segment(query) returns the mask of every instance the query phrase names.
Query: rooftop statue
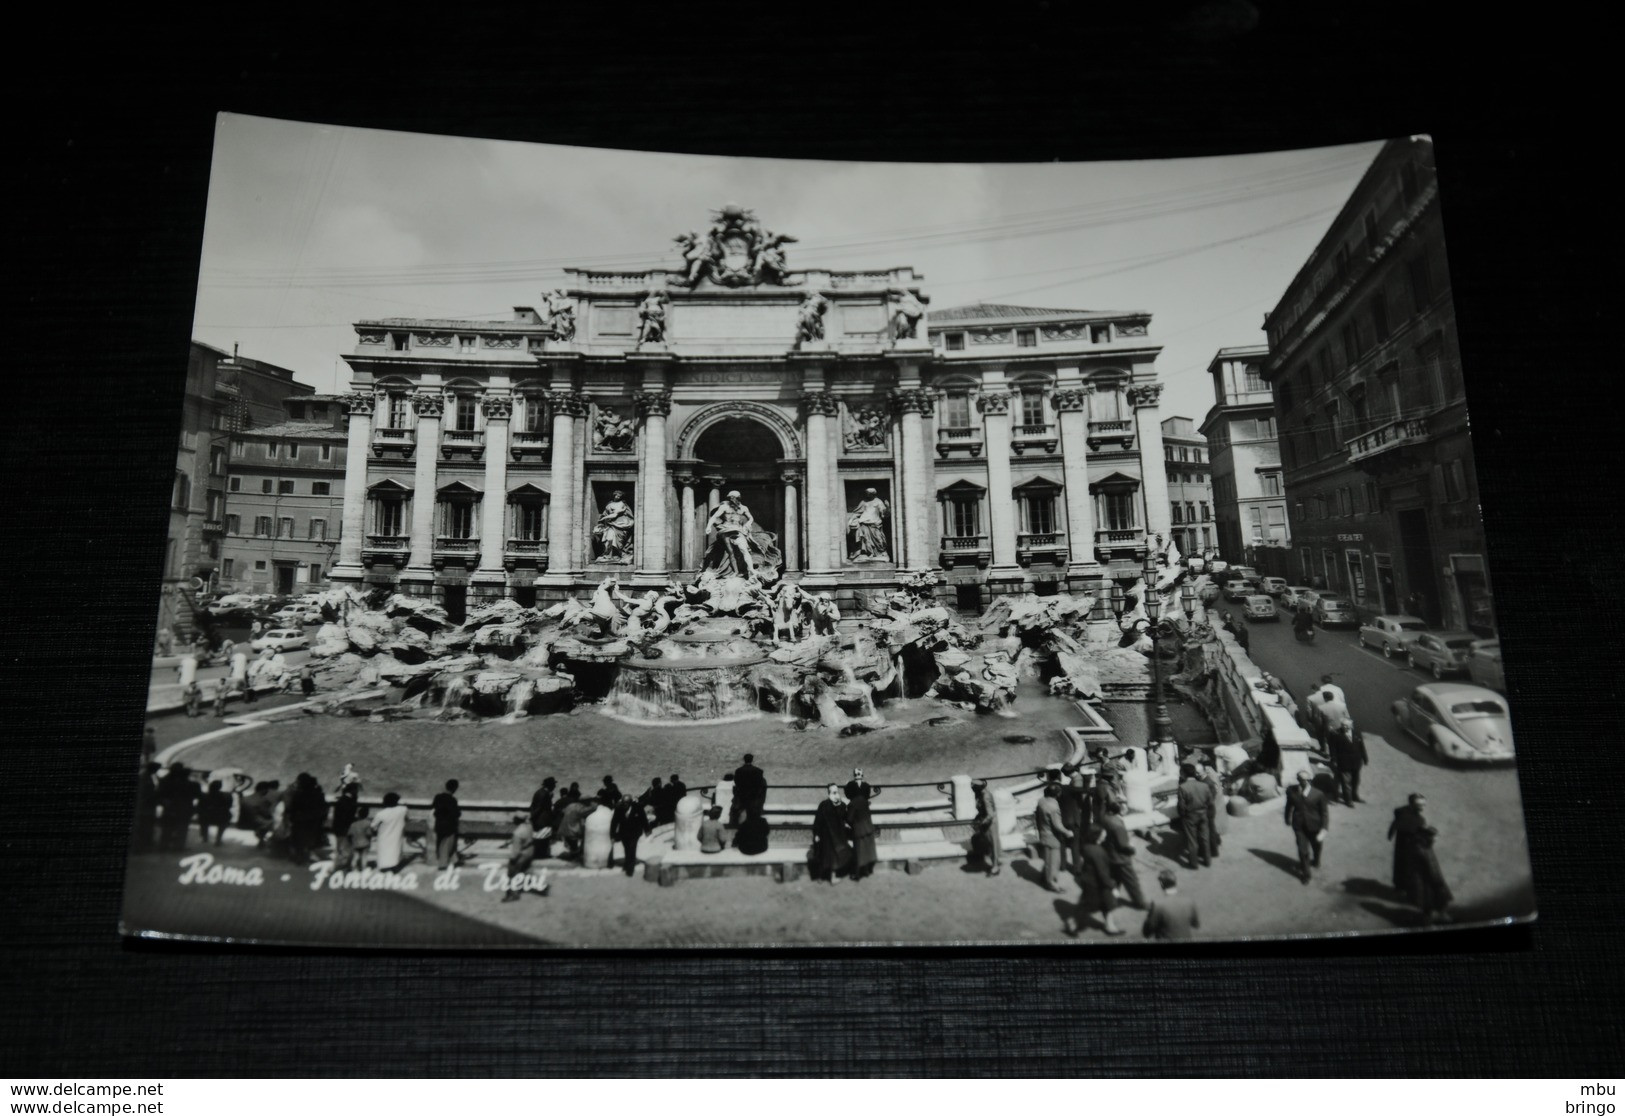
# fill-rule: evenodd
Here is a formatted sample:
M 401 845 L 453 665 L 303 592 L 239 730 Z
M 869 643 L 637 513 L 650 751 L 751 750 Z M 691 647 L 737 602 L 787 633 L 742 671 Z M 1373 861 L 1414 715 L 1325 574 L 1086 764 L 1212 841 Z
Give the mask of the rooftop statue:
M 732 203 L 713 213 L 713 223 L 704 235 L 691 231 L 673 238 L 683 256 L 683 274 L 672 279 L 672 285 L 692 289 L 704 278 L 727 288 L 761 284 L 790 285 L 789 271 L 783 248 L 784 244 L 795 243 L 797 238 L 765 230 L 751 210 Z
M 639 322 L 638 331 L 638 344 L 661 343 L 666 340 L 666 327 L 667 297 L 663 292 L 650 290 L 638 307 Z
M 556 289 L 543 294 L 544 302 L 547 312 L 547 324 L 552 328 L 557 339 L 563 341 L 574 339 L 576 327 L 575 314 L 575 304 L 562 289 Z

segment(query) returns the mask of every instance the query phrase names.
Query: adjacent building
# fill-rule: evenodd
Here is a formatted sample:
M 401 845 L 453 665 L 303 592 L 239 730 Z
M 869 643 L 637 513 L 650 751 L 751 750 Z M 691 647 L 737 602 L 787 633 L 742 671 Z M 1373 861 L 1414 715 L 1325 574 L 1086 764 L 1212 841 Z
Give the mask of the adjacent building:
M 240 356 L 194 340 L 190 347 L 163 569 L 159 629 L 188 639 L 195 631 L 194 610 L 196 593 L 218 587 L 225 526 L 228 474 L 228 439 L 232 433 L 281 418 L 285 398 L 312 390 L 288 369 Z
M 473 600 L 510 596 L 525 602 L 580 595 L 611 575 L 637 591 L 696 576 L 715 552 L 714 509 L 736 491 L 789 578 L 846 600 L 895 588 L 906 573 L 941 570 L 944 599 L 979 608 L 990 593 L 1097 588 L 1104 577 L 1133 577 L 1149 532 L 1167 534 L 1170 514 L 1149 314 L 979 304 L 934 312 L 913 269 L 788 271 L 781 245 L 748 211 L 731 206 L 717 213 L 708 236 L 686 235 L 683 270 L 573 271 L 542 312 L 521 306 L 507 322 L 424 319 L 374 319 L 355 324 L 341 539 L 331 578 L 435 597 L 456 616 Z
M 1161 422 L 1172 536 L 1183 553 L 1199 555 L 1214 547 L 1213 492 L 1207 438 L 1197 431 L 1190 417 L 1173 416 Z
M 1265 323 L 1270 349 L 1262 373 L 1274 390 L 1297 576 L 1347 593 L 1364 612 L 1411 612 L 1435 624 L 1490 633 L 1495 624 L 1431 141 L 1413 136 L 1386 144 Z
M 1265 565 L 1272 569 L 1288 566 L 1280 553 L 1258 554 L 1260 548 L 1273 551 L 1291 546 L 1291 533 L 1281 459 L 1277 444 L 1274 395 L 1262 372 L 1268 346 L 1230 346 L 1219 350 L 1207 368 L 1213 381 L 1215 402 L 1200 425 L 1211 449 L 1217 543 L 1221 555 L 1230 561 Z M 1300 571 L 1282 568 L 1279 575 L 1297 578 Z
M 340 538 L 347 440 L 344 430 L 343 397 L 328 395 L 300 395 L 284 401 L 288 420 L 235 433 L 229 437 L 227 497 L 218 586 L 224 592 L 294 594 L 325 589 Z

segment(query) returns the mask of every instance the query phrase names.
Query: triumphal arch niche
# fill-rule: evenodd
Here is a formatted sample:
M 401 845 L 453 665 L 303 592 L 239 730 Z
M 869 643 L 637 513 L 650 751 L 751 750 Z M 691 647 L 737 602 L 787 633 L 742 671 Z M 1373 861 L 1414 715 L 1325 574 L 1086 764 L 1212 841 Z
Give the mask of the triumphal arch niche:
M 1016 592 L 1042 582 L 1082 589 L 1156 527 L 1162 467 L 1145 315 L 977 306 L 931 315 L 913 268 L 859 271 L 794 269 L 788 258 L 796 238 L 766 228 L 750 209 L 726 204 L 703 226 L 675 235 L 676 266 L 642 271 L 568 270 L 565 283 L 505 323 L 390 318 L 357 323 L 344 534 L 334 579 L 389 585 L 458 604 L 470 596 L 549 600 L 572 596 L 612 575 L 628 588 L 691 580 L 726 555 L 723 506 L 748 509 L 756 549 L 789 579 L 842 596 L 895 588 L 908 572 L 941 570 L 945 581 Z M 1098 382 L 1110 394 L 1110 440 L 1096 439 L 1088 401 Z M 1098 537 L 1095 522 L 1111 485 L 1114 537 Z M 1155 451 L 1156 469 L 1140 470 L 1137 459 Z

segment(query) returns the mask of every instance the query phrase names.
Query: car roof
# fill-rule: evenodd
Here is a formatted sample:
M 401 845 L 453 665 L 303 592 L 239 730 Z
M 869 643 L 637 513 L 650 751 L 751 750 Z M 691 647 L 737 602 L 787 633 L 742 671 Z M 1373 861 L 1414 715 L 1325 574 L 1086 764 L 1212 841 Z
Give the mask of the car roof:
M 1414 692 L 1423 693 L 1438 700 L 1451 701 L 1465 698 L 1476 700 L 1493 700 L 1502 705 L 1506 705 L 1506 699 L 1496 691 L 1469 683 L 1451 682 L 1449 683 L 1430 683 L 1416 687 Z
M 1245 599 L 1250 602 L 1257 601 L 1263 601 L 1273 604 L 1273 598 L 1267 595 L 1261 594 L 1254 594 L 1249 596 Z
M 1385 620 L 1402 622 L 1413 621 L 1420 622 L 1425 624 L 1426 622 L 1423 618 L 1407 614 L 1382 614 L 1374 617 L 1374 621 L 1381 621 Z

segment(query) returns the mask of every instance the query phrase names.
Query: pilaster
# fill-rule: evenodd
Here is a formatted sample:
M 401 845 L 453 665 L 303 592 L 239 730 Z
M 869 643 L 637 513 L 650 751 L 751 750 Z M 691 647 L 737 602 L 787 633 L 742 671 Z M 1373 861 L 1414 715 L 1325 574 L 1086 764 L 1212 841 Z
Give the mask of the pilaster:
M 414 462 L 414 485 L 408 563 L 401 576 L 401 582 L 433 583 L 433 557 L 435 516 L 437 509 L 437 466 L 439 459 L 440 430 L 445 401 L 442 393 L 421 391 L 412 397 L 411 404 L 417 417 Z
M 355 393 L 346 397 L 349 422 L 345 470 L 345 492 L 341 523 L 338 562 L 329 575 L 331 580 L 358 583 L 363 579 L 362 550 L 365 539 L 368 464 L 376 399 L 372 393 Z

